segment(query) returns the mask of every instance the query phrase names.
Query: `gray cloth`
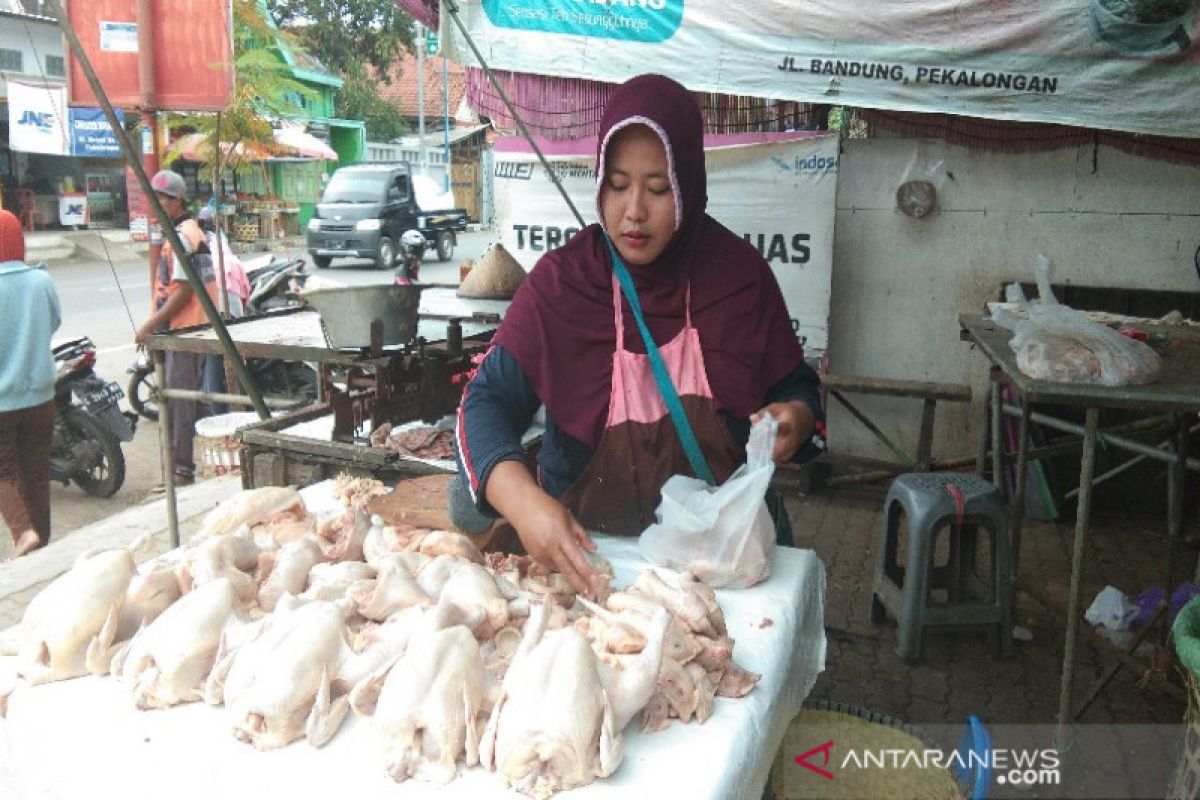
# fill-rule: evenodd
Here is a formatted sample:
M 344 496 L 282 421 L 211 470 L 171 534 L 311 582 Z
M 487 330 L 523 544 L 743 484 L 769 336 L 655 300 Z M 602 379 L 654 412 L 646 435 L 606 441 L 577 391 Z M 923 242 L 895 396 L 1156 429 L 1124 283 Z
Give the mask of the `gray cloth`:
M 207 405 L 194 400 L 169 400 L 172 442 L 174 451 L 174 471 L 176 475 L 191 477 L 195 474 L 193 450 L 195 426 L 197 420 L 207 415 Z M 166 386 L 171 389 L 190 390 L 200 390 L 203 384 L 205 355 L 168 351 L 165 355 Z
M 475 535 L 487 531 L 495 521 L 496 517 L 485 514 L 477 509 L 471 497 L 460 476 L 456 475 L 450 482 L 448 492 L 448 515 L 453 525 L 463 533 Z

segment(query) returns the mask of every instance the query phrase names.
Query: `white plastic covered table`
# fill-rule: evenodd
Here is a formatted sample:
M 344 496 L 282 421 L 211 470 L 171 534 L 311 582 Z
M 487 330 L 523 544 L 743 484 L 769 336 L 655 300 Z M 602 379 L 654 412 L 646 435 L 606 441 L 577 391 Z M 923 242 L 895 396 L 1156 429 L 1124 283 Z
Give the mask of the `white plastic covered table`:
M 349 716 L 341 730 L 325 748 L 315 749 L 302 740 L 279 750 L 260 752 L 234 739 L 227 709 L 196 703 L 158 711 L 136 711 L 128 688 L 112 677 L 88 677 L 30 688 L 22 685 L 10 699 L 7 718 L 0 721 L 0 798 L 11 800 L 119 796 L 127 798 L 170 797 L 174 800 L 206 800 L 210 798 L 457 797 L 522 797 L 504 786 L 499 776 L 477 767 L 462 770 L 457 780 L 442 788 L 411 780 L 399 786 L 385 774 L 379 745 L 369 720 Z M 743 700 L 717 698 L 715 714 L 703 725 L 674 723 L 665 731 L 643 736 L 634 720 L 624 733 L 624 760 L 615 775 L 569 793 L 565 797 L 759 798 L 787 727 L 824 667 L 826 647 L 823 624 L 825 567 L 812 551 L 780 548 L 770 580 L 751 589 L 718 592 L 739 665 L 764 676 L 753 691 Z M 645 565 L 634 541 L 595 536 L 601 552 L 614 564 L 617 586 L 627 585 Z M 0 657 L 0 670 L 12 669 L 11 659 Z

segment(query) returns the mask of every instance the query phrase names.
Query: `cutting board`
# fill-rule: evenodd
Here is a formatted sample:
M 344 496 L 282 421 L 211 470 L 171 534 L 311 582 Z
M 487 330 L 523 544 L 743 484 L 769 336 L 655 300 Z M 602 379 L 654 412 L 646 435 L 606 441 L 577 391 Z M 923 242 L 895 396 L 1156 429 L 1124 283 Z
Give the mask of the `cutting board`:
M 398 526 L 402 525 L 447 530 L 454 530 L 448 515 L 448 486 L 453 477 L 450 473 L 400 480 L 389 494 L 373 497 L 368 506 L 370 512 L 379 516 L 389 525 Z

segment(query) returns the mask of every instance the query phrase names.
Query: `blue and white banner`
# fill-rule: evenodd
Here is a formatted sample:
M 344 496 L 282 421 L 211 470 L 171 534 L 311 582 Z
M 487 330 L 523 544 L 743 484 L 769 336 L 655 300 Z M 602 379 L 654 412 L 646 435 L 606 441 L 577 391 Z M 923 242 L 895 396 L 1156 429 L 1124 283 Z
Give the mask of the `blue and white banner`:
M 705 141 L 709 215 L 754 245 L 772 267 L 784 295 L 795 331 L 804 339 L 807 356 L 819 357 L 827 348 L 839 145 L 836 136 L 793 133 L 707 136 Z M 542 255 L 564 243 L 580 229 L 568 207 L 524 139 L 502 138 L 495 143 L 494 182 L 497 224 L 503 246 L 528 270 Z M 586 222 L 595 221 L 594 139 L 540 143 L 557 176 Z
M 459 0 L 460 17 L 492 69 L 617 83 L 647 71 L 669 75 L 692 90 L 825 104 L 1042 122 L 1183 137 L 1200 137 L 1200 19 L 1196 0 L 893 0 L 853 3 L 835 0 L 506 0 Z M 439 34 L 450 59 L 477 66 L 472 52 L 443 8 Z
M 64 87 L 36 86 L 9 80 L 7 84 L 9 111 L 9 147 L 16 151 L 54 155 L 69 155 L 69 143 L 66 127 L 66 95 Z
M 69 112 L 70 148 L 72 155 L 83 157 L 122 158 L 122 152 L 118 140 L 102 110 L 98 108 L 70 108 Z M 122 109 L 114 109 L 118 120 L 123 126 L 124 116 Z

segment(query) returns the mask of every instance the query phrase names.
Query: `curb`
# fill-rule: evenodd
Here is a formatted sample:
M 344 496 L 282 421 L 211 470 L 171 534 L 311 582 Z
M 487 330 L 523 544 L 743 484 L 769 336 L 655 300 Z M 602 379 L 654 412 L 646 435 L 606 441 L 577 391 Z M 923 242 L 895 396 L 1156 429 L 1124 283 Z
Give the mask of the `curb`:
M 0 565 L 0 600 L 48 581 L 69 570 L 80 555 L 92 550 L 126 547 L 145 534 L 150 534 L 157 538 L 166 536 L 166 498 L 160 497 L 80 528 L 61 538 L 53 538 L 49 545 L 19 559 Z M 241 490 L 241 475 L 235 473 L 217 478 L 205 480 L 177 491 L 176 498 L 181 539 L 185 537 L 189 522 L 205 514 L 221 501 Z

